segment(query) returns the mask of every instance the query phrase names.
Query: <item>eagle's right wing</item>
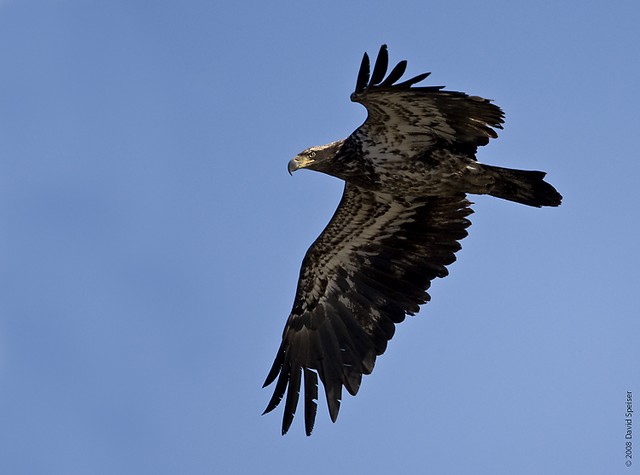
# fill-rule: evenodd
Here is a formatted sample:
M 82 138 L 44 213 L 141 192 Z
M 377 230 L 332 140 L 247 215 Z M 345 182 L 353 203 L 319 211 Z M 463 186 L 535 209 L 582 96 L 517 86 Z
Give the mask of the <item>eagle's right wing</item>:
M 444 277 L 448 272 L 445 266 L 455 261 L 454 253 L 461 248 L 458 242 L 467 235 L 466 229 L 470 223 L 466 217 L 472 213 L 464 194 L 442 197 L 416 198 L 409 202 L 399 202 L 392 197 L 347 184 L 341 201 L 331 221 L 308 251 L 303 261 L 293 308 L 283 333 L 283 340 L 264 386 L 277 380 L 274 393 L 264 413 L 274 410 L 286 393 L 282 432 L 286 433 L 292 422 L 297 407 L 302 377 L 305 384 L 305 424 L 307 436 L 311 433 L 315 421 L 318 375 L 324 385 L 331 420 L 336 421 L 344 387 L 354 396 L 358 391 L 362 375 L 372 372 L 376 356 L 383 353 L 395 330 L 395 324 L 403 321 L 406 314 L 415 314 L 430 297 L 426 291 L 435 277 Z
M 486 145 L 490 139 L 498 136 L 493 128 L 502 128 L 504 114 L 500 108 L 487 99 L 454 91 L 444 91 L 442 86 L 414 87 L 415 84 L 425 79 L 431 73 L 425 73 L 397 84 L 406 69 L 407 61 L 400 61 L 385 79 L 388 65 L 387 46 L 382 45 L 371 74 L 369 56 L 364 54 L 358 77 L 355 91 L 351 96 L 352 101 L 363 104 L 368 110 L 368 118 L 352 135 L 360 142 L 375 147 L 378 156 L 387 153 L 408 158 L 422 155 L 437 146 L 443 146 L 474 154 L 478 146 Z

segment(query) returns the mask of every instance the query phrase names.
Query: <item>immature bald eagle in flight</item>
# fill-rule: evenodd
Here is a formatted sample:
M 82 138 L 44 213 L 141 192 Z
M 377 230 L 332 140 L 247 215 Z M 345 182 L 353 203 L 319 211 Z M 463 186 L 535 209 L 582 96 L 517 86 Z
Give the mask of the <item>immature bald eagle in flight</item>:
M 447 276 L 446 266 L 452 263 L 470 224 L 467 218 L 472 212 L 466 193 L 490 195 L 535 207 L 560 205 L 562 196 L 544 179 L 545 172 L 508 169 L 477 163 L 475 156 L 478 146 L 486 145 L 503 123 L 503 111 L 488 100 L 460 92 L 446 91 L 441 86 L 411 87 L 427 77 L 429 72 L 396 84 L 406 70 L 406 61 L 399 62 L 385 79 L 388 63 L 387 47 L 382 45 L 371 76 L 369 58 L 365 52 L 351 100 L 363 104 L 368 110 L 367 121 L 346 139 L 305 150 L 288 163 L 289 173 L 304 167 L 338 177 L 346 182 L 343 197 L 331 221 L 307 252 L 303 261 L 293 308 L 284 329 L 282 342 L 264 387 L 277 380 L 274 393 L 264 413 L 272 411 L 286 394 L 282 433 L 287 432 L 293 420 L 303 378 L 306 435 L 311 435 L 316 415 L 318 392 L 318 374 L 324 386 L 330 417 L 335 422 L 339 411 L 343 385 L 352 396 L 358 392 L 362 375 L 372 373 L 376 356 L 383 353 L 395 330 L 395 324 L 402 322 L 407 314 L 414 315 L 431 298 L 426 291 L 434 278 Z

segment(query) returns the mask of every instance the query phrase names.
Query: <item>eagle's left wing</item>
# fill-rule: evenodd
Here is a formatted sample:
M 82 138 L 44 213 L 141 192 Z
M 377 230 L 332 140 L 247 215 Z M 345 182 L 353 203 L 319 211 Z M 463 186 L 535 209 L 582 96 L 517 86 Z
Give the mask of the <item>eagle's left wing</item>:
M 395 324 L 403 321 L 406 314 L 415 314 L 429 298 L 426 291 L 435 277 L 444 277 L 448 272 L 445 266 L 455 261 L 454 253 L 461 248 L 458 242 L 467 235 L 466 229 L 470 223 L 465 217 L 472 213 L 464 194 L 441 197 L 426 197 L 400 201 L 391 196 L 363 189 L 347 183 L 340 203 L 331 221 L 307 252 L 303 262 L 293 308 L 283 333 L 283 339 L 274 363 L 265 382 L 265 386 L 277 380 L 274 393 L 264 413 L 273 410 L 286 394 L 282 433 L 286 433 L 292 422 L 297 407 L 302 378 L 304 382 L 305 428 L 308 436 L 312 431 L 316 414 L 319 376 L 324 386 L 331 419 L 336 420 L 344 386 L 350 394 L 356 395 L 363 375 L 372 372 L 376 356 L 383 353 L 395 330 Z
M 479 146 L 486 145 L 490 139 L 498 136 L 493 128 L 502 128 L 504 114 L 500 108 L 489 100 L 460 92 L 443 90 L 443 86 L 417 87 L 413 86 L 428 77 L 430 73 L 424 73 L 402 82 L 397 82 L 406 71 L 407 61 L 402 61 L 395 66 L 386 78 L 388 63 L 387 46 L 382 45 L 372 72 L 368 55 L 364 54 L 354 92 L 351 96 L 351 100 L 362 104 L 367 108 L 368 118 L 352 135 L 357 141 L 371 147 L 378 157 L 386 154 L 405 159 L 418 157 L 438 146 L 456 149 L 467 152 L 471 157 Z

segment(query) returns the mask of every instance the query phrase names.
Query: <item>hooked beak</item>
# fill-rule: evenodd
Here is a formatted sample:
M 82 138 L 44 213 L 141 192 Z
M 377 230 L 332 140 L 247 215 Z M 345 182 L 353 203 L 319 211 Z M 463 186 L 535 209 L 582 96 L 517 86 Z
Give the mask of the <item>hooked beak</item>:
M 307 167 L 309 164 L 313 163 L 313 160 L 307 157 L 302 157 L 299 155 L 289 161 L 288 166 L 288 171 L 291 176 L 294 171 L 298 170 L 298 169 Z

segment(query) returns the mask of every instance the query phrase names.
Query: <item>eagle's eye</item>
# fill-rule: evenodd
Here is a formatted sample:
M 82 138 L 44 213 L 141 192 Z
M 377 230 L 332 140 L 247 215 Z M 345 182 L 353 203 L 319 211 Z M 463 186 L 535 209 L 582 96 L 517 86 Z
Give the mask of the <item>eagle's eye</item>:
M 314 158 L 316 156 L 316 152 L 315 151 L 312 151 L 308 152 L 308 157 L 310 158 Z

